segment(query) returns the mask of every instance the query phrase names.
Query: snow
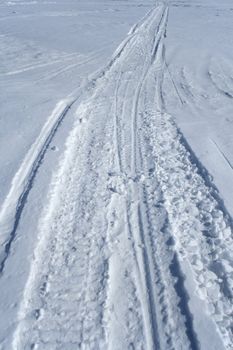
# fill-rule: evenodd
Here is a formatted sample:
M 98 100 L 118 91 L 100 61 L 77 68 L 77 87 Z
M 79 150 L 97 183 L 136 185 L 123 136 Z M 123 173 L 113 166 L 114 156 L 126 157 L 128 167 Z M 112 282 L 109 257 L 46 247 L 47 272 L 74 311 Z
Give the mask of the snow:
M 232 195 L 233 191 L 233 178 L 232 167 L 233 163 L 232 152 L 232 117 L 233 112 L 232 97 L 232 78 L 233 68 L 232 64 L 233 54 L 232 48 L 233 40 L 231 35 L 232 29 L 232 2 L 228 0 L 219 1 L 211 0 L 204 0 L 200 1 L 171 1 L 166 48 L 166 58 L 169 69 L 178 89 L 179 97 L 169 91 L 172 87 L 168 71 L 165 81 L 167 98 L 165 98 L 168 110 L 176 119 L 189 144 L 197 157 L 213 177 L 215 183 L 232 217 L 233 211 Z
M 233 242 L 232 215 L 233 211 L 232 192 L 232 105 L 233 91 L 232 40 L 233 12 L 231 1 L 202 0 L 166 1 L 62 1 L 15 1 L 0 2 L 0 87 L 0 151 L 1 176 L 0 181 L 0 349 L 232 349 Z

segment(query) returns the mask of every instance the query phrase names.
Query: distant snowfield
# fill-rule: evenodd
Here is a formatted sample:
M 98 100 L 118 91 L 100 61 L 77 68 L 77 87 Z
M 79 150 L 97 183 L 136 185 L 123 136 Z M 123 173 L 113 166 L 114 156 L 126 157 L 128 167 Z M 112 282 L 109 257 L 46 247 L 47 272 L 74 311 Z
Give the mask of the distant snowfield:
M 63 1 L 28 1 L 14 0 L 0 3 L 0 204 L 0 349 L 221 349 L 233 349 L 232 321 L 233 307 L 233 233 L 232 226 L 233 204 L 233 6 L 230 0 L 176 1 Z

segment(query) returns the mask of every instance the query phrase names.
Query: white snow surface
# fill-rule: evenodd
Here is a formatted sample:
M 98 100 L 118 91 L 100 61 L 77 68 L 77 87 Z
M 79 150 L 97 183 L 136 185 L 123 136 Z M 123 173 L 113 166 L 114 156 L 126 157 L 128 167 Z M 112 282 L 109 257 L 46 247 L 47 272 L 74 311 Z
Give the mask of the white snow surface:
M 0 5 L 0 167 L 0 350 L 42 349 L 181 350 L 233 349 L 233 140 L 233 5 L 231 0 L 172 0 L 168 1 L 134 0 L 32 0 L 1 0 Z

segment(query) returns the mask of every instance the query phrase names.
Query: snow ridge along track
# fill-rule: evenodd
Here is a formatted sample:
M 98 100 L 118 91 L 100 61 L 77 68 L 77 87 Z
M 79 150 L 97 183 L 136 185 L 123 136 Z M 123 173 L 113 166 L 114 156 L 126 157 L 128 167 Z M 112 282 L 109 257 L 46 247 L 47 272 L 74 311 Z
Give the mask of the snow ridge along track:
M 59 102 L 51 115 L 48 119 L 36 141 L 26 156 L 21 166 L 15 176 L 12 182 L 10 191 L 7 196 L 2 206 L 0 213 L 0 230 L 1 234 L 0 237 L 1 241 L 0 252 L 0 273 L 3 272 L 6 260 L 10 251 L 11 245 L 15 237 L 20 217 L 26 202 L 28 194 L 33 184 L 34 179 L 46 152 L 60 124 L 75 101 L 67 99 Z
M 168 17 L 168 7 L 160 4 L 135 26 L 97 82 L 92 95 L 86 98 L 77 111 L 78 121 L 68 139 L 65 153 L 51 185 L 50 200 L 43 213 L 38 229 L 38 240 L 18 316 L 18 323 L 12 341 L 12 349 L 198 349 L 206 345 L 204 336 L 199 331 L 197 320 L 201 317 L 208 325 L 210 335 L 208 345 L 210 349 L 231 349 L 232 279 L 232 231 L 227 218 L 212 194 L 212 190 L 202 177 L 172 119 L 163 109 L 162 89 L 163 71 L 165 67 L 164 39 Z M 195 309 L 191 304 L 193 292 L 203 308 Z

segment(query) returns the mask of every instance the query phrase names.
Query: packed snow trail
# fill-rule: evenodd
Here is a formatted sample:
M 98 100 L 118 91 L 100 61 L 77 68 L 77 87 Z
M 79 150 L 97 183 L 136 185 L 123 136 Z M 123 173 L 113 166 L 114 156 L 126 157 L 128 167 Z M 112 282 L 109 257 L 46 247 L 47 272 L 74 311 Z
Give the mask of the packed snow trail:
M 18 321 L 12 341 L 12 349 L 178 349 L 221 349 L 232 349 L 232 255 L 233 239 L 229 220 L 216 199 L 210 184 L 204 179 L 171 117 L 164 112 L 162 92 L 163 72 L 165 68 L 165 39 L 168 9 L 165 5 L 160 4 L 133 28 L 104 73 L 98 81 L 92 94 L 78 107 L 76 124 L 67 141 L 66 150 L 51 186 L 49 202 L 41 218 L 38 229 L 38 240 L 18 316 Z M 208 326 L 208 336 L 200 331 L 199 320 Z M 198 300 L 197 307 L 193 307 L 193 299 Z

